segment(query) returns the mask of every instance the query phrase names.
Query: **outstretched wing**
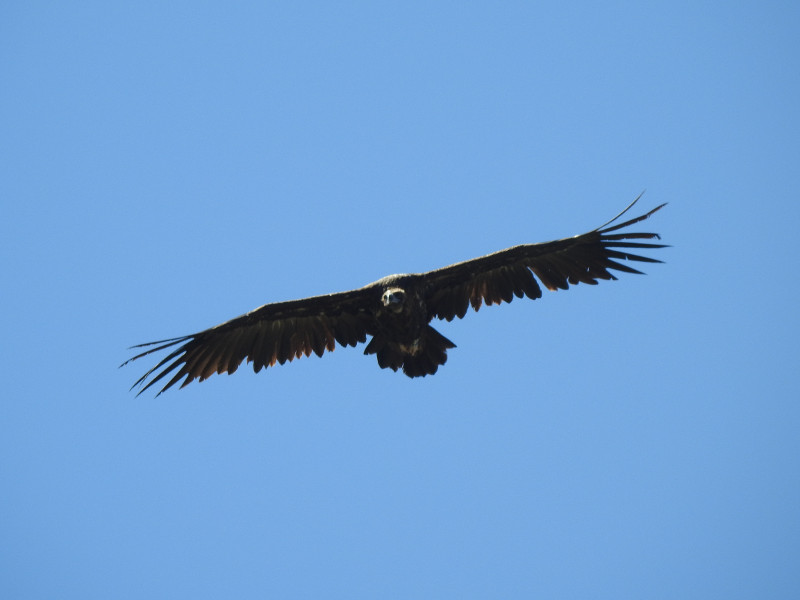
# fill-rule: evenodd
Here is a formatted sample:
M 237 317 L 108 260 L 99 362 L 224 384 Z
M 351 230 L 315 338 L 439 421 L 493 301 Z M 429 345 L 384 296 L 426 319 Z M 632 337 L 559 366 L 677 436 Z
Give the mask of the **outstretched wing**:
M 164 392 L 183 378 L 182 388 L 195 379 L 202 381 L 215 373 L 233 373 L 245 359 L 253 364 L 254 371 L 315 353 L 320 356 L 326 351 L 334 351 L 336 342 L 343 346 L 353 346 L 366 341 L 366 336 L 373 333 L 368 306 L 379 299 L 381 293 L 369 285 L 357 290 L 299 300 L 267 304 L 243 315 L 206 330 L 186 336 L 137 345 L 132 348 L 148 348 L 123 364 L 166 349 L 178 346 L 139 379 L 132 387 L 143 386 L 137 396 L 169 374 L 175 373 L 159 392 Z
M 662 261 L 631 253 L 635 249 L 656 249 L 666 245 L 633 240 L 661 239 L 656 233 L 613 232 L 629 227 L 646 219 L 661 208 L 663 204 L 641 216 L 619 224 L 610 226 L 638 201 L 638 197 L 622 213 L 601 227 L 585 234 L 549 242 L 516 246 L 475 259 L 454 264 L 425 274 L 428 308 L 436 317 L 450 321 L 456 317 L 463 318 L 471 304 L 476 312 L 484 302 L 488 305 L 512 301 L 514 296 L 535 299 L 543 296 L 538 281 L 550 290 L 565 289 L 578 283 L 597 284 L 599 279 L 614 280 L 613 270 L 631 273 L 642 273 L 619 260 L 658 263 Z

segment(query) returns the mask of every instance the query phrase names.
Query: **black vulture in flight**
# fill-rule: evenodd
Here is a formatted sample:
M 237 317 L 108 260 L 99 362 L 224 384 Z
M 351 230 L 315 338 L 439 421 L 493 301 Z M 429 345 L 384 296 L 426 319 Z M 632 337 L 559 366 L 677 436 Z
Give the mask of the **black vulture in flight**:
M 148 348 L 123 364 L 178 345 L 136 382 L 133 387 L 142 386 L 139 394 L 171 374 L 159 395 L 184 378 L 181 388 L 196 379 L 203 381 L 215 373 L 234 373 L 245 359 L 253 364 L 254 371 L 315 353 L 320 356 L 326 351 L 334 351 L 337 342 L 342 346 L 355 346 L 372 336 L 363 353 L 376 355 L 380 368 L 402 369 L 409 378 L 433 374 L 447 361 L 447 350 L 456 346 L 428 324 L 435 318 L 449 321 L 466 316 L 470 304 L 476 312 L 484 302 L 488 305 L 512 301 L 514 297 L 536 299 L 542 296 L 540 283 L 550 290 L 565 289 L 578 283 L 597 284 L 599 280 L 615 280 L 611 271 L 642 273 L 618 261 L 662 262 L 635 254 L 631 250 L 657 249 L 667 246 L 638 240 L 660 239 L 657 233 L 617 232 L 645 220 L 665 205 L 659 206 L 643 215 L 616 225 L 611 226 L 637 202 L 638 198 L 619 215 L 604 225 L 585 234 L 544 243 L 520 245 L 425 273 L 392 275 L 355 290 L 264 305 L 241 316 L 195 334 L 137 345 L 133 348 Z

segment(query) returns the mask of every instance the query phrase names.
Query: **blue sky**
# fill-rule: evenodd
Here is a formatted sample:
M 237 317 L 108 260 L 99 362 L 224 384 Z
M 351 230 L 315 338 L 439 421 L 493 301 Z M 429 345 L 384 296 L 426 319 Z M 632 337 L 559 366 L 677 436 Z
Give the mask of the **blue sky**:
M 7 598 L 514 598 L 791 598 L 800 586 L 800 432 L 796 233 L 800 223 L 799 10 L 795 2 L 419 3 L 7 2 L 0 11 L 0 179 L 4 394 L 0 409 L 0 596 Z M 641 275 L 492 308 L 437 328 L 458 345 L 437 375 L 411 381 L 350 348 L 255 374 L 248 368 L 154 398 L 127 391 L 150 362 L 119 368 L 132 344 L 199 331 L 265 303 L 355 288 L 391 273 L 425 271 L 509 246 L 583 233 L 612 217 L 645 188 L 637 211 L 670 202 L 646 224 L 672 246 Z

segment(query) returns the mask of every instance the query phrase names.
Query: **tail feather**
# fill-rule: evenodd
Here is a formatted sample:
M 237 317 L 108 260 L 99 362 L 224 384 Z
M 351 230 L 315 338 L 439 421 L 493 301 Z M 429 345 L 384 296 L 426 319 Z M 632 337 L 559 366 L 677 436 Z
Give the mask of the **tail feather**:
M 365 349 L 364 354 L 376 354 L 378 363 L 381 368 L 391 368 L 394 372 L 401 368 L 409 378 L 435 374 L 439 366 L 445 364 L 447 357 L 447 349 L 456 347 L 454 343 L 443 336 L 431 326 L 427 326 L 422 334 L 412 347 L 387 340 L 379 335 L 374 336 Z

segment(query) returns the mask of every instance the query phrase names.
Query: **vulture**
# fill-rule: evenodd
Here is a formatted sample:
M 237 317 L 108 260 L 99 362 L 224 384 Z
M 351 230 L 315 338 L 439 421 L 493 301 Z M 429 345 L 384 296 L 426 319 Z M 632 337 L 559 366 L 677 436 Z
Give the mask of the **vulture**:
M 624 211 L 602 226 L 584 234 L 548 242 L 520 245 L 424 273 L 390 275 L 358 289 L 296 300 L 266 304 L 238 317 L 197 333 L 138 345 L 131 349 L 145 349 L 121 365 L 169 349 L 167 355 L 137 380 L 131 388 L 141 387 L 137 396 L 169 375 L 157 396 L 183 379 L 181 388 L 195 380 L 203 381 L 215 373 L 234 373 L 246 358 L 256 371 L 314 353 L 319 356 L 339 345 L 346 347 L 368 342 L 363 354 L 375 354 L 379 367 L 400 370 L 410 378 L 434 374 L 447 361 L 447 350 L 456 346 L 429 324 L 435 318 L 449 321 L 464 317 L 470 306 L 477 312 L 481 306 L 511 302 L 514 297 L 536 299 L 542 296 L 542 286 L 553 291 L 581 283 L 595 285 L 600 280 L 616 280 L 612 271 L 641 274 L 638 270 L 620 261 L 655 263 L 663 262 L 632 252 L 668 247 L 644 240 L 661 239 L 657 233 L 621 231 L 648 218 L 666 204 L 661 205 L 638 217 L 613 225 L 638 201 L 638 197 Z

